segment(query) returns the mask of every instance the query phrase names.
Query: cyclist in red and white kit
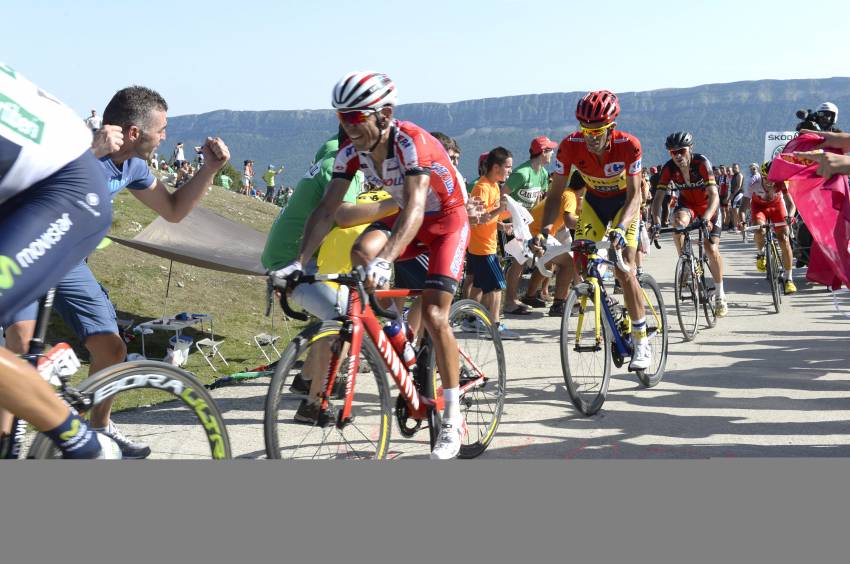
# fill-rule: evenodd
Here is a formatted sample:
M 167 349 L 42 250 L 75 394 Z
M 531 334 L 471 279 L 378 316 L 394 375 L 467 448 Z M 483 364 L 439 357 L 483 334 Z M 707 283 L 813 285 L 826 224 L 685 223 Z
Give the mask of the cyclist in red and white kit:
M 395 84 L 386 74 L 371 72 L 353 72 L 344 76 L 333 89 L 333 103 L 340 124 L 350 139 L 341 145 L 334 166 L 333 177 L 321 202 L 308 220 L 297 260 L 274 273 L 276 277 L 285 278 L 302 269 L 302 265 L 316 250 L 328 232 L 353 176 L 360 169 L 368 182 L 380 186 L 389 193 L 398 207 L 398 213 L 371 224 L 352 248 L 352 264 L 366 267 L 367 288 L 387 286 L 392 274 L 392 264 L 396 259 L 412 258 L 427 250 L 429 254 L 428 272 L 423 293 L 423 321 L 435 344 L 436 359 L 444 390 L 445 407 L 441 432 L 431 456 L 432 460 L 456 458 L 466 431 L 466 423 L 460 411 L 459 382 L 459 363 L 456 340 L 448 323 L 449 309 L 460 278 L 469 237 L 469 223 L 464 200 L 464 192 L 453 166 L 442 144 L 422 128 L 412 123 L 394 119 L 393 112 L 398 99 Z
M 788 224 L 796 212 L 796 207 L 790 194 L 784 182 L 770 182 L 767 178 L 770 169 L 771 161 L 765 161 L 761 167 L 761 175 L 754 175 L 744 193 L 744 206 L 749 202 L 753 224 L 763 225 L 769 220 L 775 224 L 775 232 L 780 244 L 785 275 L 784 286 L 784 294 L 796 293 L 797 289 L 793 281 L 792 249 L 790 241 Z M 764 234 L 757 230 L 754 234 L 754 240 L 757 250 L 756 266 L 760 272 L 766 272 L 767 268 L 764 252 Z

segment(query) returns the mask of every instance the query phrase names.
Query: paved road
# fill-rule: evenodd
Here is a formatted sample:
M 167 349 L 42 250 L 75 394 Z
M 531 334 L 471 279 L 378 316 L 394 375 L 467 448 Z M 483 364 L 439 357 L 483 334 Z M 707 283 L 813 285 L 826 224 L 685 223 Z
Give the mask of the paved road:
M 559 320 L 539 313 L 526 317 L 507 317 L 508 326 L 520 334 L 522 340 L 505 342 L 508 370 L 508 391 L 502 423 L 484 458 L 526 458 L 530 459 L 615 458 L 804 457 L 850 456 L 850 321 L 835 311 L 830 293 L 809 285 L 798 275 L 799 293 L 785 300 L 781 314 L 774 314 L 766 283 L 755 269 L 752 246 L 730 235 L 723 242 L 730 313 L 713 329 L 701 331 L 695 342 L 683 343 L 675 317 L 671 287 L 675 254 L 669 237 L 649 258 L 645 267 L 662 284 L 672 329 L 667 372 L 661 384 L 649 390 L 641 387 L 634 376 L 616 368 L 606 403 L 598 415 L 584 418 L 572 408 L 563 383 L 558 348 Z M 242 457 L 262 457 L 262 405 L 267 379 L 214 391 L 227 417 L 235 454 Z M 397 456 L 417 458 L 427 453 L 424 441 L 395 450 Z
M 662 285 L 672 330 L 666 376 L 658 386 L 645 390 L 630 373 L 615 369 L 606 403 L 597 415 L 585 418 L 572 407 L 564 386 L 559 357 L 559 319 L 544 316 L 545 309 L 526 317 L 510 317 L 505 321 L 522 339 L 504 342 L 508 368 L 507 395 L 502 422 L 484 458 L 562 459 L 583 458 L 825 457 L 850 455 L 850 319 L 835 311 L 831 295 L 821 287 L 811 287 L 798 275 L 799 293 L 785 300 L 781 314 L 775 314 L 763 275 L 756 273 L 752 246 L 731 235 L 722 241 L 727 271 L 725 284 L 731 311 L 714 329 L 702 330 L 694 342 L 683 342 L 676 319 L 671 286 L 676 253 L 668 236 L 646 261 L 646 268 Z M 249 458 L 264 457 L 262 414 L 268 378 L 217 389 L 213 393 L 226 418 L 235 456 Z M 198 452 L 204 451 L 202 434 L 189 439 L 166 405 L 152 410 L 119 415 L 122 427 L 168 451 L 186 452 L 188 442 L 198 441 Z M 428 453 L 426 432 L 406 442 L 395 429 L 390 456 L 399 458 L 424 458 Z M 844 295 L 844 311 L 850 312 L 850 298 Z

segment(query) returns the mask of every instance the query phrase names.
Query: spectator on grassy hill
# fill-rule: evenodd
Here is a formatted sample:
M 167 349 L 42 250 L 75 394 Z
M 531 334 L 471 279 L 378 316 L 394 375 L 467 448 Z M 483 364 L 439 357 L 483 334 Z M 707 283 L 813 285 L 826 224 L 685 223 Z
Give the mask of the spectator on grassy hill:
M 158 170 L 159 163 L 157 153 L 153 153 L 150 160 L 150 165 L 152 169 L 157 170 Z
M 193 177 L 195 172 L 195 168 L 187 161 L 184 161 L 182 165 L 178 170 L 177 175 L 175 182 L 175 187 L 176 189 L 181 187 Z
M 91 111 L 91 115 L 87 118 L 84 121 L 91 131 L 93 136 L 102 126 L 102 117 L 98 116 L 96 110 L 92 109 Z
M 178 142 L 172 154 L 171 163 L 174 169 L 179 169 L 184 161 L 186 160 L 185 158 L 184 147 L 182 142 Z
M 222 174 L 219 178 L 220 185 L 226 190 L 231 190 L 232 180 L 229 176 Z
M 266 185 L 265 201 L 270 203 L 274 201 L 275 191 L 275 183 L 276 175 L 280 174 L 284 169 L 283 164 L 279 169 L 275 170 L 274 165 L 269 164 L 267 170 L 262 177 Z
M 195 147 L 196 156 L 193 162 L 195 168 L 198 169 L 204 165 L 204 156 L 201 151 L 201 147 Z
M 243 162 L 242 181 L 242 187 L 239 194 L 241 194 L 252 196 L 252 188 L 254 172 L 253 169 L 253 160 L 246 160 Z

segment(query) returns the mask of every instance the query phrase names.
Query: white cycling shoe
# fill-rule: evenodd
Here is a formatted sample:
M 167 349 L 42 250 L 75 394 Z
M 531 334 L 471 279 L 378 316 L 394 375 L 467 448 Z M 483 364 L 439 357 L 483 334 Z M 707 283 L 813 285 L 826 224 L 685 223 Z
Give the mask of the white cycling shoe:
M 444 421 L 441 426 L 441 430 L 435 447 L 430 454 L 430 460 L 449 460 L 457 457 L 461 448 L 463 439 L 467 436 L 468 431 L 465 419 L 461 418 L 459 420 L 453 421 Z
M 636 344 L 634 352 L 629 365 L 629 371 L 645 370 L 648 369 L 651 364 L 652 356 L 652 346 L 647 338 Z

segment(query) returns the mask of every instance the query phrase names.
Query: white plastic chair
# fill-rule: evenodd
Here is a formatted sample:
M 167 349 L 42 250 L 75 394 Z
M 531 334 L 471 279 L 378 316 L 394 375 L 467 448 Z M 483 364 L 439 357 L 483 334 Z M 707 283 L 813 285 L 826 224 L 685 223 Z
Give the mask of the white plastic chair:
M 273 361 L 267 353 L 266 349 L 271 348 L 276 354 L 278 359 L 282 356 L 275 343 L 279 340 L 280 336 L 263 333 L 254 336 L 254 342 L 268 362 L 269 364 Z

